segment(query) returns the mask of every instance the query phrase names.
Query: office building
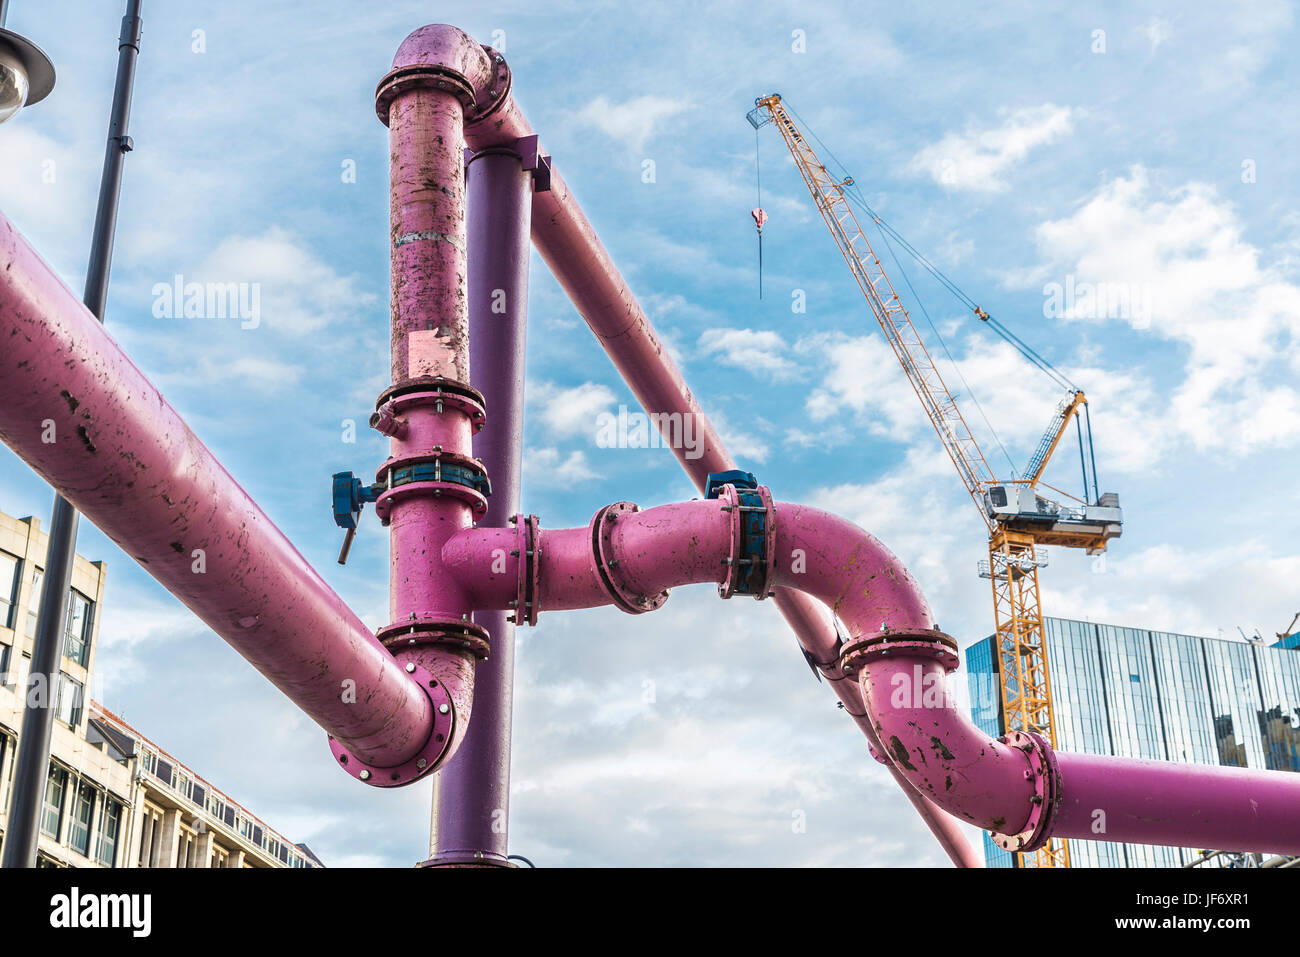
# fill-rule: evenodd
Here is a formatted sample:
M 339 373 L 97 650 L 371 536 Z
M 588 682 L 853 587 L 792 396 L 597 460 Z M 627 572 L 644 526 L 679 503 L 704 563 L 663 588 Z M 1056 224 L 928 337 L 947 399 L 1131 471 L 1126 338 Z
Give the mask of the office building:
M 1300 772 L 1300 651 L 1285 646 L 1210 638 L 1047 617 L 1045 625 L 1057 742 L 1059 750 L 1159 760 Z M 1136 867 L 1178 867 L 1198 861 L 1199 850 L 1071 840 L 1071 866 Z M 996 670 L 998 658 L 994 636 L 965 648 L 972 717 L 980 728 L 995 738 L 1004 732 Z M 1012 857 L 983 837 L 988 866 L 1012 866 Z
M 52 689 L 27 686 L 47 538 L 36 518 L 16 519 L 0 514 L 0 719 L 0 844 L 8 823 L 15 759 L 26 695 L 48 693 L 57 713 L 51 744 L 51 759 L 41 810 L 38 861 L 41 866 L 98 867 L 323 867 L 308 848 L 291 842 L 136 729 L 89 698 L 98 648 L 106 575 L 105 564 L 76 557 L 58 680 Z

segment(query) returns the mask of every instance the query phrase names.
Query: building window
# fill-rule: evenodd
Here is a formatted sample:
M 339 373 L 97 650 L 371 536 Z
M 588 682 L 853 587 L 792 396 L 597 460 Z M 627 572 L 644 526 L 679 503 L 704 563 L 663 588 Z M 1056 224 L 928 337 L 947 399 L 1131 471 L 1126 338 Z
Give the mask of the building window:
M 33 566 L 32 584 L 28 604 L 28 609 L 26 625 L 26 636 L 34 639 L 36 631 L 37 611 L 39 607 L 43 577 L 43 569 Z
M 18 599 L 18 588 L 20 580 L 20 559 L 6 552 L 0 551 L 0 627 L 14 628 L 14 608 Z
M 161 815 L 151 808 L 146 808 L 141 811 L 145 816 L 143 821 L 137 866 L 144 868 L 153 867 L 153 853 L 154 845 L 158 837 Z
M 4 644 L 0 644 L 0 686 L 6 687 L 12 684 L 16 684 L 17 679 L 16 675 L 11 677 L 9 674 L 9 664 L 11 657 L 12 649 L 10 645 Z
M 92 631 L 93 602 L 74 589 L 69 593 L 64 638 L 64 655 L 83 667 L 88 665 Z
M 100 817 L 97 859 L 100 864 L 110 867 L 115 866 L 116 852 L 123 815 L 123 804 L 112 798 L 106 798 L 105 805 Z
M 67 771 L 52 765 L 49 770 L 44 796 L 41 820 L 41 831 L 56 841 L 59 837 L 62 820 L 63 807 L 68 775 Z
M 82 712 L 84 689 L 82 684 L 61 671 L 59 677 L 57 700 L 57 715 L 60 720 L 74 728 L 79 724 Z
M 83 856 L 89 856 L 91 827 L 95 802 L 95 792 L 90 784 L 82 782 L 78 787 L 69 829 L 69 845 Z

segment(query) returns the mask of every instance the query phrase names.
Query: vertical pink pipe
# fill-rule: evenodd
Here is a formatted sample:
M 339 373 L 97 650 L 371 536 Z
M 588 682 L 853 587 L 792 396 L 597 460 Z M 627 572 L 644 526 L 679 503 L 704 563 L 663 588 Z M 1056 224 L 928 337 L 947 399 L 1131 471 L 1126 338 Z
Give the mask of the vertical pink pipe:
M 474 502 L 455 481 L 435 478 L 397 484 L 404 469 L 458 467 L 472 462 L 474 427 L 482 425 L 482 406 L 471 388 L 467 286 L 467 240 L 463 129 L 466 104 L 473 102 L 474 86 L 487 76 L 487 54 L 455 28 L 422 28 L 405 39 L 377 92 L 377 109 L 390 131 L 391 385 L 380 402 L 403 427 L 390 435 L 390 456 L 378 476 L 389 487 L 375 506 L 390 528 L 390 624 L 379 633 L 399 661 L 423 667 L 450 695 L 455 714 L 451 739 L 426 774 L 449 761 L 467 732 L 473 701 L 476 654 L 470 644 L 484 645 L 485 634 L 471 623 L 468 592 L 443 575 L 437 558 L 448 540 L 474 523 Z
M 504 528 L 519 508 L 523 420 L 525 356 L 532 179 L 517 151 L 502 148 L 467 159 L 468 216 L 468 277 L 472 367 L 475 387 L 482 393 L 491 415 L 490 425 L 474 439 L 475 452 L 492 478 L 493 492 L 482 525 Z M 508 865 L 510 760 L 514 668 L 514 616 L 503 610 L 481 610 L 474 619 L 491 634 L 491 655 L 476 666 L 474 718 L 456 759 L 435 777 L 431 864 L 479 863 Z M 515 541 L 499 546 L 506 555 Z

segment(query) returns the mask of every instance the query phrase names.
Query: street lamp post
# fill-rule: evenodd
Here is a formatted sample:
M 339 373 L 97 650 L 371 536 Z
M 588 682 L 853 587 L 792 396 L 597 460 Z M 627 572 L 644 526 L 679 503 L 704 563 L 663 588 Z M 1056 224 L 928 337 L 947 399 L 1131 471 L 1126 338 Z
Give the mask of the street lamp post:
M 67 606 L 77 537 L 78 513 L 62 496 L 56 494 L 48 539 L 48 547 L 22 725 L 14 773 L 13 797 L 3 848 L 3 867 L 32 867 L 36 865 L 41 804 L 48 771 Z M 119 54 L 112 107 L 83 301 L 102 323 L 110 271 L 124 156 L 133 146 L 127 132 L 135 68 L 141 37 L 140 0 L 128 0 L 119 38 Z M 39 61 L 18 59 L 29 89 L 19 98 L 30 104 L 45 96 L 53 84 L 54 71 L 47 58 L 48 76 L 39 69 Z M 0 68 L 4 68 L 6 51 L 23 50 L 9 31 L 0 29 Z M 7 9 L 7 0 L 0 0 L 0 24 Z M 26 47 L 44 57 L 37 47 L 19 38 Z M 0 100 L 0 121 L 8 117 L 3 114 L 5 103 Z M 22 101 L 8 113 L 10 117 L 22 107 Z

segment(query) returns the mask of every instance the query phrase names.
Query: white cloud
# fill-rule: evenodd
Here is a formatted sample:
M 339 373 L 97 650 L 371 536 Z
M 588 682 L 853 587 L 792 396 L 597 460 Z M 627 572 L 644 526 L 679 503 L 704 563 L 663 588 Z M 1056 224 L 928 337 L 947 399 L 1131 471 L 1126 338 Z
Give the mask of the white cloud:
M 524 459 L 524 475 L 529 483 L 544 487 L 565 487 L 600 478 L 599 474 L 590 468 L 586 455 L 582 450 L 573 450 L 566 456 L 553 447 L 531 449 Z
M 912 163 L 946 189 L 1000 192 L 1009 188 L 1002 175 L 1025 158 L 1034 148 L 1048 144 L 1071 132 L 1076 111 L 1049 103 L 1040 106 L 1000 112 L 1004 119 L 1000 126 L 984 129 L 970 127 L 963 133 L 949 133 L 938 142 L 922 149 L 913 158 Z
M 1246 239 L 1244 227 L 1232 206 L 1209 185 L 1193 182 L 1171 189 L 1154 186 L 1147 171 L 1140 166 L 1105 184 L 1070 216 L 1041 224 L 1035 235 L 1046 275 L 1061 288 L 1067 283 L 1143 289 L 1150 310 L 1121 312 L 1113 317 L 1079 303 L 1063 317 L 1096 324 L 1119 320 L 1140 332 L 1183 345 L 1187 349 L 1182 381 L 1170 392 L 1170 426 L 1201 448 L 1222 448 L 1242 452 L 1261 447 L 1295 444 L 1300 438 L 1299 394 L 1288 383 L 1300 369 L 1295 346 L 1300 340 L 1300 287 L 1266 264 L 1264 252 Z
M 607 387 L 597 383 L 587 382 L 568 388 L 562 388 L 550 382 L 538 382 L 527 386 L 527 402 L 537 410 L 539 417 L 551 434 L 560 438 L 578 436 L 594 438 L 599 414 L 608 410 L 615 399 L 614 393 Z
M 191 270 L 182 270 L 185 282 L 257 284 L 262 325 L 269 329 L 294 336 L 317 332 L 369 305 L 376 297 L 362 291 L 357 275 L 340 275 L 330 264 L 323 262 L 297 237 L 277 226 L 257 235 L 228 237 Z M 172 277 L 158 277 L 165 283 Z
M 613 139 L 626 143 L 632 150 L 642 151 L 661 123 L 687 110 L 690 106 L 679 99 L 647 94 L 624 102 L 616 103 L 603 95 L 590 102 L 578 112 L 576 119 L 579 123 L 597 128 Z
M 761 376 L 787 377 L 794 373 L 796 367 L 788 357 L 792 345 L 780 335 L 771 331 L 757 331 L 749 329 L 714 328 L 705 331 L 699 338 L 698 347 L 704 355 L 717 357 L 723 363 L 747 370 Z
M 709 418 L 728 452 L 744 468 L 748 462 L 762 464 L 766 462 L 771 450 L 767 443 L 759 436 L 732 423 L 725 414 L 718 410 L 708 411 Z
M 1156 16 L 1152 16 L 1140 30 L 1148 41 L 1150 52 L 1154 53 L 1159 47 L 1169 40 L 1172 35 L 1172 21 Z

